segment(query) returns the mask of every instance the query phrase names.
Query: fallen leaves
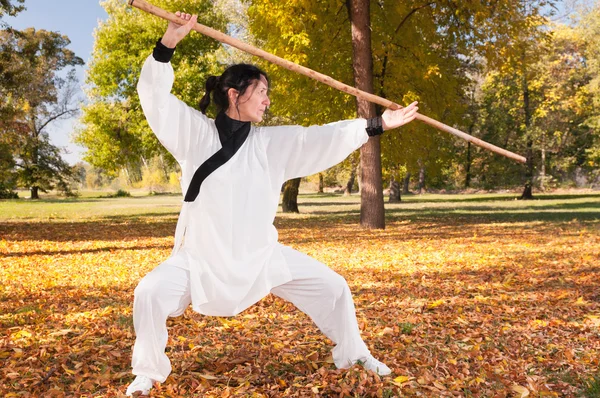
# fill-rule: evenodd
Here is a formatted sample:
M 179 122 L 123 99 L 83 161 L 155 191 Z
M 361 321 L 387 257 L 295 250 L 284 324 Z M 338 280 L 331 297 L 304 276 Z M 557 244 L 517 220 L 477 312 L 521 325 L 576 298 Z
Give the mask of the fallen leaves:
M 511 390 L 517 394 L 517 397 L 522 398 L 528 397 L 530 393 L 528 389 L 525 387 L 518 385 L 513 385 L 512 387 L 511 385 Z
M 277 222 L 281 241 L 326 263 L 346 278 L 353 292 L 362 335 L 373 353 L 392 368 L 394 375 L 382 378 L 356 366 L 343 370 L 335 369 L 330 353 L 332 345 L 302 312 L 280 299 L 271 296 L 234 318 L 203 317 L 188 310 L 183 316 L 169 320 L 168 354 L 175 368 L 171 376 L 153 390 L 152 396 L 258 397 L 461 396 L 576 397 L 585 380 L 595 375 L 600 365 L 600 282 L 598 278 L 600 251 L 599 225 L 598 221 L 505 222 L 449 215 L 390 221 L 385 231 L 368 231 L 358 228 L 352 215 L 335 218 L 306 215 L 281 217 Z M 131 379 L 130 356 L 134 335 L 131 314 L 133 290 L 141 277 L 169 255 L 175 219 L 172 214 L 131 217 L 23 222 L 18 220 L 0 223 L 0 281 L 0 396 L 27 397 L 56 396 L 121 396 Z

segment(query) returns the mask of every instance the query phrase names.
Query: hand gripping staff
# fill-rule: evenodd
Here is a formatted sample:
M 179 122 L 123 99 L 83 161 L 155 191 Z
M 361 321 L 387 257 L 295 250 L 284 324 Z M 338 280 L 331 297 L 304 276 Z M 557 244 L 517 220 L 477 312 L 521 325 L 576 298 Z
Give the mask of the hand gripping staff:
M 289 61 L 252 46 L 218 31 L 200 24 L 196 23 L 193 30 L 248 53 L 266 60 L 279 66 L 306 76 L 344 92 L 360 98 L 393 110 L 403 108 L 399 105 L 376 95 L 368 93 L 333 79 L 328 76 Z M 454 128 L 418 113 L 416 119 L 436 128 L 461 138 L 478 146 L 522 163 L 526 163 L 526 158 L 486 142 Z M 129 0 L 130 5 L 144 11 L 169 21 L 182 25 L 188 22 L 172 14 L 143 0 Z

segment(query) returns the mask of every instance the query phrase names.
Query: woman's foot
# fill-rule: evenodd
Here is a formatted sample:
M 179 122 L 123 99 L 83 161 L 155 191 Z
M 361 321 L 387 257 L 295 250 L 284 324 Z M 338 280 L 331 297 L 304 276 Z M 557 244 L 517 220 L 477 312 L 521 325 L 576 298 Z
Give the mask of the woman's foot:
M 391 374 L 391 370 L 388 366 L 374 358 L 371 354 L 369 357 L 356 361 L 361 364 L 365 369 L 370 370 L 376 373 L 380 376 L 385 376 Z
M 148 395 L 150 390 L 153 386 L 153 380 L 147 377 L 142 375 L 138 375 L 132 383 L 128 387 L 126 392 L 126 396 L 133 396 L 134 393 L 140 393 L 138 395 Z

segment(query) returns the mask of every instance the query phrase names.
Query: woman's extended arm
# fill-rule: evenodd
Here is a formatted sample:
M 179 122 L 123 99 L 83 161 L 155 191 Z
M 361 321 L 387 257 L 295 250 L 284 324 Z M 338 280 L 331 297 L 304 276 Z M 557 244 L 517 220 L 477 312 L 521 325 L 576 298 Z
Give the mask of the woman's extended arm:
M 389 129 L 395 128 L 414 120 L 418 108 L 416 102 L 406 107 L 396 111 L 386 110 L 381 118 L 381 130 L 371 129 L 367 133 L 368 122 L 364 119 L 348 120 L 320 126 L 303 127 L 297 126 L 266 127 L 262 128 L 268 159 L 271 168 L 282 172 L 284 180 L 311 175 L 331 167 L 345 159 L 348 155 L 366 143 L 370 135 L 375 135 Z

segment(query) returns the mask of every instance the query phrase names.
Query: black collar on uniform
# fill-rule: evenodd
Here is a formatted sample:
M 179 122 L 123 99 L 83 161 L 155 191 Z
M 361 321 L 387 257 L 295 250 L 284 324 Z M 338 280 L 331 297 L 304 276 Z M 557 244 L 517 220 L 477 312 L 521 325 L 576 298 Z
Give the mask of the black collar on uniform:
M 193 202 L 198 196 L 202 182 L 212 173 L 228 161 L 240 148 L 246 140 L 249 134 L 251 126 L 251 122 L 243 122 L 232 119 L 225 114 L 222 110 L 215 119 L 215 123 L 219 136 L 222 148 L 205 161 L 195 172 L 191 181 L 184 199 L 185 202 Z
M 250 122 L 244 122 L 230 118 L 225 112 L 220 112 L 215 119 L 215 122 L 221 143 L 223 145 L 233 137 L 234 138 L 234 142 L 238 142 L 240 140 L 235 140 L 236 136 L 240 135 L 244 135 L 244 130 L 249 132 L 251 124 Z

